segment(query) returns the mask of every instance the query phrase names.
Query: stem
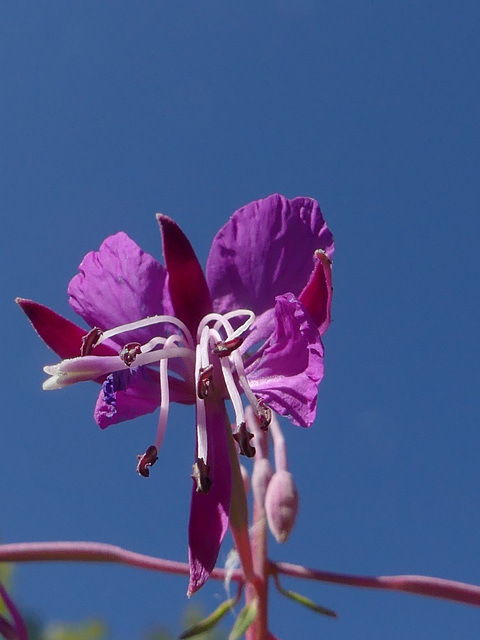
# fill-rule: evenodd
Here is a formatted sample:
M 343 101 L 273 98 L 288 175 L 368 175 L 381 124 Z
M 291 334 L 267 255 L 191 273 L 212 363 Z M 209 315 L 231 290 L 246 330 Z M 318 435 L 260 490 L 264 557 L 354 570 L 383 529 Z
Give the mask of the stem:
M 78 562 L 89 562 L 112 563 L 177 575 L 189 575 L 190 567 L 188 563 L 178 562 L 154 557 L 127 550 L 111 544 L 95 542 L 71 542 L 60 541 L 56 542 L 35 542 L 13 543 L 0 545 L 0 562 L 50 562 L 55 561 Z M 222 569 L 214 569 L 210 577 L 219 580 L 226 580 L 227 572 Z M 228 578 L 237 582 L 244 582 L 242 571 L 234 571 L 232 574 L 228 573 Z
M 59 542 L 34 542 L 12 543 L 0 545 L 0 562 L 39 562 L 46 561 L 97 562 L 112 563 L 177 575 L 189 575 L 189 564 L 162 559 L 133 552 L 111 544 L 94 542 Z M 417 575 L 403 575 L 374 577 L 349 575 L 306 568 L 302 566 L 283 562 L 272 562 L 268 565 L 270 573 L 274 571 L 291 577 L 356 587 L 398 591 L 480 606 L 480 586 L 439 578 Z M 226 579 L 242 583 L 245 579 L 242 571 L 229 572 L 217 568 L 212 571 L 210 578 L 222 581 Z
M 302 579 L 313 580 L 356 587 L 398 591 L 459 602 L 476 606 L 480 606 L 480 586 L 434 577 L 415 575 L 377 576 L 379 577 L 349 575 L 306 568 L 302 566 L 279 562 L 271 564 L 272 568 L 279 573 Z
M 268 585 L 270 569 L 270 564 L 268 558 L 268 535 L 266 514 L 264 504 L 264 495 L 258 495 L 254 493 L 254 499 L 252 537 L 253 559 L 255 572 L 258 578 L 258 582 L 255 586 L 247 584 L 246 595 L 247 603 L 257 596 L 258 602 L 257 617 L 246 633 L 246 640 L 268 640 L 269 636 L 268 627 Z M 267 434 L 254 427 L 255 439 L 258 446 L 258 450 L 261 454 L 254 464 L 259 464 L 263 455 L 268 461 L 268 453 Z

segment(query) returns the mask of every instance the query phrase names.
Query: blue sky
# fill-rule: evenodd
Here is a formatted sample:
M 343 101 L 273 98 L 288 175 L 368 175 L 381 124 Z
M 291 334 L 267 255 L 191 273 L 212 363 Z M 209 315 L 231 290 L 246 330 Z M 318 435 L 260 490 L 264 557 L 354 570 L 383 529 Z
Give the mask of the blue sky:
M 154 213 L 163 212 L 180 222 L 204 262 L 214 233 L 240 205 L 275 192 L 316 197 L 336 238 L 334 320 L 326 337 L 326 376 L 321 386 L 317 422 L 307 431 L 285 424 L 291 465 L 300 493 L 301 509 L 296 529 L 285 547 L 271 546 L 272 557 L 334 571 L 370 574 L 421 573 L 480 584 L 478 549 L 480 473 L 478 283 L 479 214 L 479 11 L 477 2 L 261 0 L 237 3 L 215 0 L 164 2 L 91 1 L 18 2 L 0 8 L 1 253 L 0 257 L 4 375 L 0 457 L 1 537 L 6 541 L 66 539 L 107 541 L 149 554 L 186 560 L 186 534 L 193 442 L 191 409 L 173 410 L 160 462 L 148 482 L 134 474 L 136 456 L 151 440 L 157 421 L 151 416 L 101 432 L 91 419 L 97 389 L 87 384 L 51 394 L 42 391 L 43 365 L 55 361 L 13 303 L 15 295 L 34 298 L 71 317 L 65 287 L 85 254 L 122 229 L 154 256 L 162 256 Z M 102 615 L 112 628 L 112 640 L 131 640 L 158 619 L 177 632 L 187 581 L 123 568 L 96 566 L 25 565 L 17 570 L 17 601 L 48 619 L 75 620 Z M 403 595 L 293 582 L 287 584 L 340 613 L 338 622 L 319 618 L 272 594 L 272 629 L 280 638 L 381 639 L 473 637 L 478 631 L 478 609 Z M 222 596 L 220 584 L 207 585 L 196 599 L 209 612 Z M 227 540 L 219 561 L 224 562 L 230 546 Z

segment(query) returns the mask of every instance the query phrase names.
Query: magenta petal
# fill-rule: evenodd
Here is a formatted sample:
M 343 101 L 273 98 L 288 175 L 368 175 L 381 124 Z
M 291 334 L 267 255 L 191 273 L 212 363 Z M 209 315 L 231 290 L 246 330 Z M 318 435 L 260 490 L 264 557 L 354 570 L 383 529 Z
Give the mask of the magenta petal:
M 322 249 L 330 258 L 333 252 L 333 236 L 327 227 L 317 202 L 311 198 L 301 197 L 289 200 L 280 195 L 273 195 L 267 198 L 249 204 L 235 212 L 230 220 L 219 231 L 213 241 L 206 268 L 207 278 L 216 311 L 223 312 L 237 308 L 247 308 L 253 310 L 257 315 L 272 307 L 276 296 L 290 291 L 298 296 L 309 277 L 312 270 L 315 250 Z
M 87 331 L 45 306 L 28 299 L 17 298 L 16 301 L 28 317 L 36 331 L 48 346 L 63 359 L 79 357 L 82 343 L 82 339 L 87 333 Z M 106 344 L 102 344 L 95 348 L 94 355 L 117 355 L 117 351 L 111 348 Z
M 208 445 L 208 462 L 212 484 L 208 493 L 198 493 L 193 485 L 189 527 L 189 546 L 190 580 L 187 595 L 191 596 L 205 583 L 214 567 L 217 559 L 221 544 L 228 529 L 231 494 L 231 475 L 230 460 L 226 432 L 226 425 L 227 415 L 223 401 L 216 400 L 206 401 Z
M 321 336 L 325 333 L 331 321 L 331 306 L 333 290 L 332 285 L 332 272 L 331 261 L 325 253 L 318 251 L 315 255 L 315 266 L 313 271 L 307 284 L 299 296 L 299 299 L 310 314 L 316 324 Z
M 104 241 L 97 252 L 91 252 L 86 255 L 79 267 L 80 272 L 70 282 L 68 289 L 71 307 L 91 326 L 96 326 L 104 330 L 155 315 L 172 314 L 172 308 L 166 284 L 166 271 L 162 265 L 142 249 L 122 231 Z M 161 333 L 157 325 L 120 335 L 113 338 L 120 347 L 130 341 L 146 342 Z
M 94 418 L 97 424 L 103 429 L 115 424 L 136 418 L 154 411 L 160 405 L 160 389 L 158 372 L 145 367 L 141 367 L 137 369 L 127 370 L 123 372 L 127 377 L 122 389 L 117 390 L 112 394 L 105 393 L 105 381 L 102 386 L 94 410 Z M 192 391 L 187 384 L 177 378 L 171 377 L 169 381 L 169 391 L 170 401 L 185 404 L 192 404 L 195 400 Z
M 186 324 L 194 338 L 199 323 L 203 317 L 212 311 L 210 295 L 202 268 L 189 241 L 179 226 L 171 218 L 159 213 L 157 217 L 162 233 L 164 258 L 168 274 L 168 287 L 176 316 Z
M 247 362 L 246 373 L 252 390 L 265 401 L 268 406 L 281 415 L 289 417 L 294 424 L 308 428 L 315 420 L 318 385 L 323 376 L 323 347 L 318 329 L 302 304 L 290 293 L 276 298 L 275 311 L 275 329 L 265 344 L 253 358 Z

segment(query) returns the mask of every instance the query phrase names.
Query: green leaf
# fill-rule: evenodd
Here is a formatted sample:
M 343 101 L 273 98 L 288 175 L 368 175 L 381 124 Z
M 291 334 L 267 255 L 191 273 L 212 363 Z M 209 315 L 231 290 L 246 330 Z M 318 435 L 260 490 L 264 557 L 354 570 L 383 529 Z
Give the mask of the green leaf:
M 282 589 L 282 594 L 300 604 L 312 610 L 317 613 L 331 617 L 337 618 L 337 613 L 334 611 L 323 606 L 319 605 L 305 596 L 289 590 Z
M 276 572 L 273 577 L 277 588 L 280 593 L 285 596 L 304 606 L 317 613 L 330 617 L 337 618 L 337 613 L 334 611 L 323 606 L 319 605 L 307 597 L 290 590 L 283 588 L 280 583 Z
M 193 637 L 206 632 L 213 628 L 232 608 L 236 602 L 236 598 L 232 598 L 222 603 L 214 612 L 207 617 L 191 626 L 178 636 L 178 640 L 182 640 Z
M 237 618 L 230 634 L 228 640 L 239 640 L 245 633 L 256 618 L 258 607 L 258 598 L 255 598 L 247 604 L 240 612 Z

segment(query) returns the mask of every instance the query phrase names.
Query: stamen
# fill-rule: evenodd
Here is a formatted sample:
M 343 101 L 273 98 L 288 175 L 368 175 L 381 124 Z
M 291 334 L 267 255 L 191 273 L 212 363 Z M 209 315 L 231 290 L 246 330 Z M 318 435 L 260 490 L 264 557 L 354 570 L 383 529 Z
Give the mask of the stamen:
M 206 424 L 206 419 L 205 402 L 197 393 L 196 404 L 196 410 L 197 422 L 196 426 L 197 436 L 197 455 L 205 461 L 208 461 L 208 442 Z M 198 391 L 200 384 L 200 371 L 204 363 L 202 361 L 202 344 L 196 346 L 195 379 L 196 383 L 195 387 Z M 205 366 L 208 367 L 208 360 Z M 207 330 L 206 328 L 208 338 L 208 327 Z
M 169 406 L 169 394 L 168 371 L 168 359 L 161 359 L 159 368 L 160 378 L 160 404 L 159 417 L 156 436 L 154 443 L 158 451 L 162 445 L 167 425 Z M 170 336 L 165 343 L 165 347 L 167 350 L 169 346 L 179 340 L 179 336 Z
M 158 459 L 157 453 L 157 449 L 154 445 L 150 445 L 147 449 L 145 453 L 137 456 L 138 462 L 136 471 L 142 476 L 145 477 L 149 477 L 150 473 L 149 469 Z
M 96 344 L 99 344 L 105 340 L 119 334 L 157 324 L 165 323 L 174 325 L 180 329 L 184 335 L 190 348 L 193 349 L 194 345 L 193 339 L 190 332 L 184 323 L 177 318 L 167 315 L 156 315 L 134 322 L 129 323 L 116 327 L 104 332 Z
M 233 434 L 233 437 L 238 444 L 240 450 L 240 454 L 250 458 L 255 456 L 256 449 L 250 443 L 250 441 L 255 435 L 247 430 L 245 422 L 242 422 L 238 427 L 237 432 Z
M 243 342 L 243 338 L 241 336 L 223 341 L 219 341 L 216 345 L 211 352 L 221 358 L 231 355 L 234 351 L 240 347 Z
M 213 376 L 213 371 L 214 367 L 211 363 L 207 366 L 199 369 L 199 377 L 197 387 L 197 394 L 200 399 L 205 399 L 208 395 L 212 384 Z
M 229 339 L 234 339 L 243 334 L 251 325 L 255 319 L 255 314 L 251 311 L 247 309 L 242 309 L 229 312 L 223 315 L 216 313 L 211 313 L 205 316 L 199 325 L 197 332 L 197 341 L 202 334 L 204 329 L 210 322 L 215 321 L 214 330 L 218 331 L 222 326 Z M 229 320 L 240 316 L 247 316 L 247 320 L 239 327 L 234 331 L 232 326 Z
M 206 464 L 202 457 L 198 457 L 196 461 L 192 466 L 193 472 L 191 477 L 194 481 L 196 485 L 196 491 L 203 493 L 208 493 L 211 487 L 212 482 L 209 476 L 210 470 L 210 466 Z
M 102 331 L 99 327 L 94 327 L 82 338 L 82 342 L 80 350 L 80 354 L 82 357 L 90 354 L 94 347 L 97 346 L 102 335 Z
M 236 418 L 236 423 L 239 424 L 245 422 L 244 411 L 240 395 L 236 386 L 230 366 L 230 358 L 221 358 L 220 363 L 222 368 L 222 372 L 229 396 L 232 402 Z M 210 338 L 216 345 L 220 340 L 219 332 L 214 329 L 210 329 Z
M 125 345 L 119 353 L 119 357 L 129 368 L 135 360 L 137 355 L 140 355 L 142 352 L 141 344 L 137 342 L 130 342 Z

